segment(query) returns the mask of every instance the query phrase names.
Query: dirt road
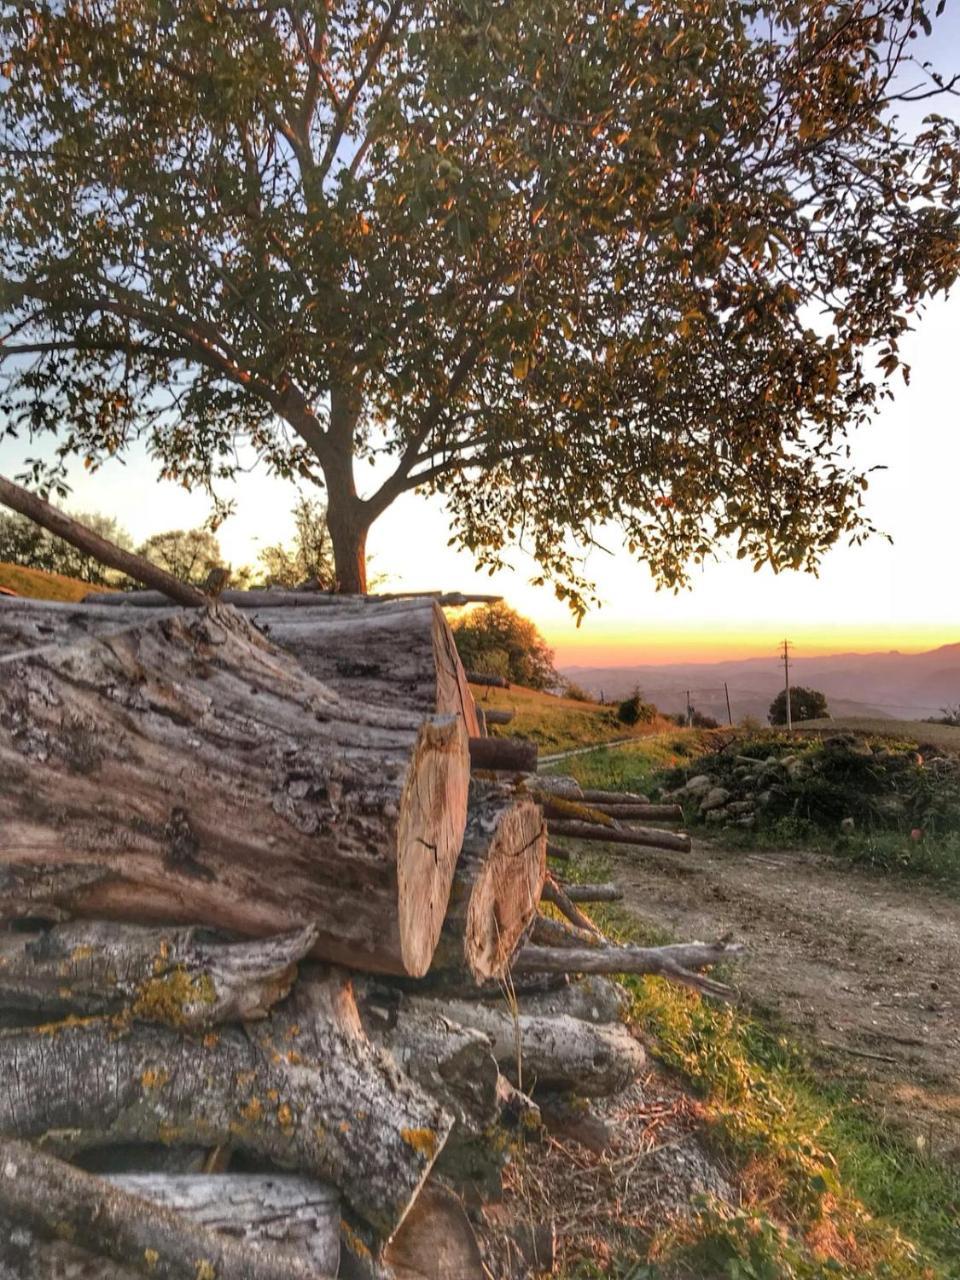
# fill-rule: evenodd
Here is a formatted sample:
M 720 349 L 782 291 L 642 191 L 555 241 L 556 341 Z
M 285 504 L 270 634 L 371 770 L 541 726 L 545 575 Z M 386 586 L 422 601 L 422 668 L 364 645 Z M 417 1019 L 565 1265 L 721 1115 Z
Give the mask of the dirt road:
M 712 939 L 729 933 L 747 945 L 750 953 L 738 970 L 737 981 L 744 998 L 774 1011 L 831 1059 L 831 1068 L 859 1078 L 891 1117 L 940 1157 L 960 1162 L 960 900 L 913 882 L 856 870 L 847 863 L 803 852 L 732 853 L 698 842 L 689 856 L 645 851 L 638 857 L 613 856 L 614 877 L 625 889 L 625 906 L 639 918 L 684 939 Z

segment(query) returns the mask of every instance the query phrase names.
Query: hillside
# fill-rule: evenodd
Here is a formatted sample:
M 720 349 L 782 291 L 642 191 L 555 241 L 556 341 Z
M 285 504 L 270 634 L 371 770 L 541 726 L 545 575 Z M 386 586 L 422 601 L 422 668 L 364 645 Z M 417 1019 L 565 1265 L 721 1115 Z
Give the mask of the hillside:
M 74 602 L 80 600 L 94 588 L 88 583 L 62 575 L 4 562 L 0 562 L 0 586 L 10 589 L 18 595 L 30 598 Z M 100 586 L 97 590 L 106 590 Z
M 960 643 L 917 654 L 894 652 L 861 654 L 851 653 L 792 659 L 791 681 L 819 689 L 827 695 L 832 716 L 904 719 L 919 719 L 938 714 L 943 707 L 960 704 Z M 688 663 L 610 667 L 565 667 L 561 673 L 594 694 L 611 700 L 623 697 L 639 685 L 646 697 L 668 714 L 684 710 L 688 689 L 693 703 L 700 710 L 726 723 L 725 682 L 729 690 L 734 720 L 752 716 L 765 722 L 768 705 L 783 686 L 783 670 L 775 655 L 768 657 L 713 663 Z
M 661 718 L 651 724 L 627 726 L 617 720 L 616 707 L 564 698 L 514 685 L 509 689 L 473 689 L 479 704 L 485 711 L 494 708 L 514 711 L 514 719 L 507 725 L 492 728 L 492 732 L 510 736 L 527 737 L 537 742 L 542 752 L 561 751 L 583 746 L 598 745 L 620 738 L 649 736 L 668 727 Z

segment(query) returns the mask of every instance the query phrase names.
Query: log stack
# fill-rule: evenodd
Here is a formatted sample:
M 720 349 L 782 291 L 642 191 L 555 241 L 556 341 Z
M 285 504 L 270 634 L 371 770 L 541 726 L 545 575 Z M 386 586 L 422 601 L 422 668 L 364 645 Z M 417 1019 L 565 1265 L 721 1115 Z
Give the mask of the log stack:
M 633 825 L 633 819 L 673 821 L 638 799 L 584 797 L 576 786 L 503 771 L 536 758 L 529 745 L 486 737 L 439 601 L 306 599 L 299 593 L 258 593 L 187 610 L 148 594 L 75 606 L 15 600 L 0 602 L 0 1278 L 251 1280 L 349 1275 L 405 1278 L 529 1275 L 522 1248 L 503 1248 L 485 1213 L 517 1127 L 570 1125 L 571 1114 L 598 1140 L 572 1100 L 622 1089 L 643 1066 L 643 1048 L 621 1020 L 616 987 L 603 976 L 571 981 L 576 973 L 655 972 L 717 996 L 726 990 L 699 971 L 734 952 L 728 947 L 627 948 L 611 946 L 578 904 L 617 894 L 611 885 L 573 891 L 547 872 L 547 837 L 598 826 L 640 845 L 678 833 Z

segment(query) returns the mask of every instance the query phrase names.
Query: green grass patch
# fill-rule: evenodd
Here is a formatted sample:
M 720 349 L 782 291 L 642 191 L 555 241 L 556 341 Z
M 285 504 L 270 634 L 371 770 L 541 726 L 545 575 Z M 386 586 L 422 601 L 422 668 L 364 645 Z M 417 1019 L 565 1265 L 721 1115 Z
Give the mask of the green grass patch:
M 707 1140 L 737 1182 L 741 1198 L 738 1207 L 704 1203 L 689 1224 L 623 1252 L 616 1270 L 603 1273 L 621 1280 L 708 1276 L 726 1280 L 873 1280 L 960 1280 L 960 1173 L 929 1158 L 889 1126 L 847 1078 L 831 1077 L 832 1067 L 815 1058 L 769 1014 L 710 1003 L 683 988 L 654 978 L 624 978 L 633 999 L 632 1015 L 651 1039 L 652 1054 L 682 1077 L 703 1106 Z M 624 908 L 597 908 L 596 920 L 613 936 L 650 945 L 670 940 L 637 921 Z M 602 878 L 608 869 L 596 856 L 571 863 L 571 874 L 584 879 Z
M 682 729 L 665 730 L 660 726 L 641 737 L 617 747 L 603 749 L 556 763 L 546 771 L 574 776 L 584 787 L 646 793 L 660 782 L 666 771 L 682 767 L 704 751 L 713 738 L 709 731 Z
M 639 723 L 627 726 L 617 718 L 617 707 L 561 697 L 515 685 L 508 689 L 473 689 L 481 709 L 510 710 L 514 717 L 508 725 L 494 727 L 491 731 L 495 734 L 528 738 L 536 742 L 542 755 L 601 744 L 613 740 L 636 736 L 639 740 L 662 729 L 665 722 L 659 718 L 652 724 Z

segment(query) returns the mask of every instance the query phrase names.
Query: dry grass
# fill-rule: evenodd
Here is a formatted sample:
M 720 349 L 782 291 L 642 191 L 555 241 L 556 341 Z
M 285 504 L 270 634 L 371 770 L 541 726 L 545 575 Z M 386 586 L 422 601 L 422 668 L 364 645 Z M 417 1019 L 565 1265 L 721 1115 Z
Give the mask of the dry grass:
M 507 726 L 493 726 L 492 732 L 509 736 L 525 737 L 536 741 L 542 752 L 567 750 L 585 746 L 599 745 L 619 738 L 644 737 L 662 731 L 668 723 L 660 719 L 650 724 L 624 725 L 616 717 L 616 706 L 573 700 L 517 686 L 508 689 L 482 688 L 478 686 L 472 689 L 481 708 L 511 710 L 515 716 Z
M 0 587 L 6 587 L 22 597 L 67 602 L 77 602 L 93 590 L 108 590 L 70 577 L 8 563 L 0 563 Z

